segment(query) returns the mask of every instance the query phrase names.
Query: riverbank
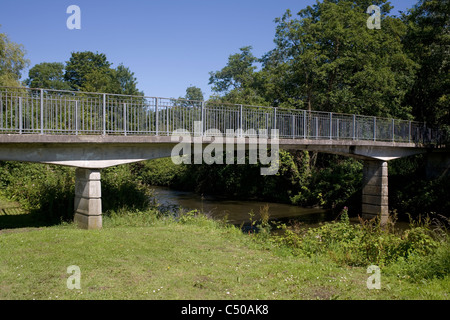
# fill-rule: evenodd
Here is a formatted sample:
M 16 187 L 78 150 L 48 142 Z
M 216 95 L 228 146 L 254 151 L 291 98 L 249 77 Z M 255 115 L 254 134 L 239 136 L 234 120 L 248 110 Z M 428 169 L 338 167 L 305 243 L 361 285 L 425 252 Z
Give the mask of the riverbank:
M 177 219 L 160 216 L 157 211 L 122 212 L 105 215 L 103 229 L 95 231 L 78 230 L 72 223 L 24 230 L 18 229 L 3 231 L 0 240 L 0 299 L 50 300 L 71 299 L 145 299 L 230 300 L 247 299 L 251 300 L 366 299 L 400 300 L 405 299 L 449 299 L 450 280 L 448 275 L 417 280 L 410 276 L 401 263 L 381 266 L 381 289 L 368 289 L 367 282 L 369 275 L 366 266 L 350 266 L 332 259 L 325 251 L 308 256 L 290 244 L 252 234 L 244 233 L 235 227 L 212 220 L 192 212 Z M 68 289 L 67 281 L 71 274 L 67 273 L 67 268 L 73 265 L 80 267 L 80 289 Z

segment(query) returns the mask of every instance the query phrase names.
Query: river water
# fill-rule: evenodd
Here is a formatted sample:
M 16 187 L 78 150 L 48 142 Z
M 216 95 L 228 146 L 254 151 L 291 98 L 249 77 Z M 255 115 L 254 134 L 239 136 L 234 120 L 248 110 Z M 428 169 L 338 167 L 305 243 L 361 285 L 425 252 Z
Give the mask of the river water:
M 225 220 L 230 223 L 237 225 L 250 222 L 250 212 L 254 213 L 253 221 L 260 218 L 260 210 L 266 205 L 268 205 L 269 216 L 270 220 L 278 220 L 284 221 L 295 220 L 305 224 L 314 225 L 321 222 L 334 220 L 335 216 L 331 211 L 319 208 L 305 208 L 297 206 L 270 202 L 247 200 L 232 200 L 217 196 L 207 195 L 202 195 L 190 192 L 174 190 L 166 187 L 162 187 L 154 186 L 154 196 L 161 205 L 165 207 L 174 208 L 180 207 L 186 210 L 192 210 L 196 209 L 213 218 L 219 220 Z

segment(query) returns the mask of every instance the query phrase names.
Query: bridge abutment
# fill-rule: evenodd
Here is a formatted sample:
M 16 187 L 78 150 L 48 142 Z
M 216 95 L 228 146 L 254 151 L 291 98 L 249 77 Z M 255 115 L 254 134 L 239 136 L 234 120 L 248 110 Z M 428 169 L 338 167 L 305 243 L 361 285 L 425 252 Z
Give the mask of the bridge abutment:
M 362 215 L 363 219 L 371 219 L 376 217 L 380 217 L 381 225 L 384 225 L 387 221 L 389 215 L 388 206 L 388 165 L 387 161 L 377 160 L 364 160 L 363 173 L 362 204 Z
M 74 208 L 75 210 L 74 221 L 82 229 L 102 229 L 102 213 L 100 169 L 96 169 L 76 168 L 75 195 Z

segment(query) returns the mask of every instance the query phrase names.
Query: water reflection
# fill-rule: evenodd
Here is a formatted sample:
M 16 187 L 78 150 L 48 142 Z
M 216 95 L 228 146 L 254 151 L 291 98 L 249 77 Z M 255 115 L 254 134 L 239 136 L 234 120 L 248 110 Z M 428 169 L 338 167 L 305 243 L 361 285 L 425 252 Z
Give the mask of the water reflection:
M 153 187 L 155 197 L 160 204 L 164 206 L 172 206 L 181 207 L 188 210 L 192 210 L 197 209 L 215 219 L 220 220 L 226 219 L 230 223 L 238 225 L 242 223 L 247 223 L 251 220 L 249 214 L 252 210 L 255 215 L 253 220 L 260 219 L 260 209 L 267 204 L 269 205 L 269 215 L 271 220 L 285 220 L 294 219 L 307 224 L 316 224 L 320 222 L 329 221 L 335 218 L 331 211 L 319 208 L 304 208 L 292 205 L 257 201 L 232 200 L 216 196 L 206 195 L 201 195 L 191 192 L 179 191 L 164 187 L 157 187 Z

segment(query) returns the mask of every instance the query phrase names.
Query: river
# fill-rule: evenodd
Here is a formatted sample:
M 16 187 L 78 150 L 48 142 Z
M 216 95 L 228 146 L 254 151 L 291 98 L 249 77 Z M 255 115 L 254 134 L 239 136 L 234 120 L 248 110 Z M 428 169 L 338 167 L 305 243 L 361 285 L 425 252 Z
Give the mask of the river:
M 231 200 L 219 196 L 205 195 L 200 195 L 193 192 L 180 191 L 171 189 L 166 187 L 153 186 L 154 192 L 154 196 L 161 205 L 166 207 L 173 208 L 180 207 L 187 210 L 192 210 L 196 209 L 213 218 L 213 219 L 222 220 L 226 219 L 227 222 L 237 225 L 250 222 L 250 211 L 254 213 L 253 221 L 260 218 L 259 213 L 262 207 L 269 205 L 269 216 L 270 220 L 282 220 L 286 221 L 293 219 L 302 223 L 310 225 L 314 225 L 321 222 L 334 220 L 335 216 L 331 211 L 319 208 L 305 208 L 293 205 L 269 202 L 248 200 Z

